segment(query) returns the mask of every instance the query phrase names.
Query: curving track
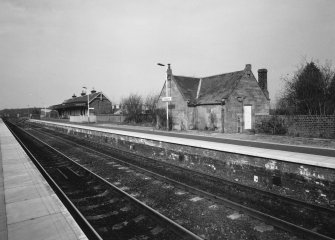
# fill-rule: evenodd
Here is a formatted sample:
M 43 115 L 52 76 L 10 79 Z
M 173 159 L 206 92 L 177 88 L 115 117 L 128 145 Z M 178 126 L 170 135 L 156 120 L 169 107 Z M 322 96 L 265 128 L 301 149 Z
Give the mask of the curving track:
M 159 180 L 178 187 L 236 209 L 243 211 L 252 216 L 265 221 L 280 228 L 293 232 L 297 235 L 305 239 L 332 239 L 333 235 L 332 228 L 332 224 L 329 220 L 335 216 L 333 209 L 329 209 L 309 204 L 270 193 L 218 178 L 209 175 L 151 159 L 141 157 L 129 152 L 122 151 L 86 140 L 70 137 L 66 135 L 39 128 L 40 127 L 34 127 L 28 130 L 30 133 L 41 139 L 67 155 L 88 167 L 92 168 L 92 165 L 98 165 L 95 158 L 98 156 L 108 161 L 103 164 L 99 162 L 100 168 L 99 175 L 104 176 L 107 180 L 109 172 L 103 171 L 108 168 L 115 167 L 114 171 L 136 171 Z M 80 183 L 78 170 L 57 168 L 60 175 L 64 178 L 78 179 Z M 74 187 L 74 195 L 79 191 L 80 187 Z M 305 218 L 294 219 L 297 213 Z M 85 186 L 87 180 L 84 180 L 79 186 Z M 95 219 L 95 216 L 89 216 L 90 221 Z M 104 210 L 101 216 L 108 215 Z M 99 191 L 97 195 L 106 193 Z M 82 160 L 86 155 L 87 161 Z M 272 217 L 274 212 L 277 217 Z M 94 205 L 97 209 L 99 204 Z M 253 198 L 249 198 L 252 194 Z
M 26 132 L 10 123 L 10 128 L 28 153 L 32 157 L 36 160 L 40 170 L 44 171 L 44 175 L 50 177 L 49 181 L 53 181 L 53 185 L 57 187 L 57 193 L 61 192 L 62 196 L 67 199 L 66 206 L 71 205 L 72 211 L 77 213 L 76 219 L 80 218 L 81 225 L 91 239 L 186 239 L 202 239 L 136 199 L 107 181 L 98 176 L 88 169 L 74 162 L 66 156 L 42 141 L 35 138 Z

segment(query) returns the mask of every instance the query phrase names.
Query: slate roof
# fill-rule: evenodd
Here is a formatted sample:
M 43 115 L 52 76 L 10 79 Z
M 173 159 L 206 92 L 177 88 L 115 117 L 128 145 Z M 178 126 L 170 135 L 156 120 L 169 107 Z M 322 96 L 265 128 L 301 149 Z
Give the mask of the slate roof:
M 196 98 L 197 94 L 197 90 L 199 85 L 200 79 L 198 78 L 189 77 L 179 76 L 173 76 L 174 80 L 176 81 L 177 85 L 183 96 L 185 100 L 190 100 L 190 102 L 194 102 Z
M 188 77 L 180 76 L 172 76 L 177 85 L 185 100 L 189 100 L 190 104 L 195 104 L 199 105 L 206 104 L 216 104 L 221 103 L 222 98 L 227 98 L 237 85 L 239 81 L 242 77 L 244 73 L 244 70 L 239 71 L 228 73 L 207 77 L 201 78 Z
M 63 103 L 67 104 L 72 103 L 87 103 L 87 95 L 83 95 L 85 96 L 81 96 L 73 98 L 71 98 L 66 100 L 65 99 Z M 97 93 L 89 94 L 89 98 L 90 102 L 102 92 L 95 92 Z
M 68 99 L 63 101 L 63 103 L 51 106 L 50 108 L 55 109 L 63 109 L 75 107 L 80 107 L 87 106 L 87 95 L 83 95 L 85 96 L 81 96 Z M 89 94 L 89 99 L 90 103 L 97 97 L 101 94 L 106 98 L 109 100 L 102 92 L 94 92 L 96 93 Z
M 197 101 L 198 104 L 221 103 L 222 98 L 228 98 L 237 85 L 239 81 L 242 77 L 244 73 L 244 71 L 235 71 L 237 72 L 233 72 L 214 76 L 202 78 L 202 81 L 200 90 L 199 95 Z

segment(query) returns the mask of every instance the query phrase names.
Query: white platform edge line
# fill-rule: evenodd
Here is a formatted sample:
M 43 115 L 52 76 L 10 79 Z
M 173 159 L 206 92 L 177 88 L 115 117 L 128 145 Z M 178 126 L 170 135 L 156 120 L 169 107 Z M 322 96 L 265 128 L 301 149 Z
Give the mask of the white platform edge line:
M 58 199 L 57 200 L 58 204 L 61 204 L 61 208 L 59 209 L 59 213 L 63 216 L 68 225 L 69 223 L 69 227 L 75 236 L 77 240 L 86 240 L 88 239 L 85 234 L 64 205 L 63 204 L 56 194 L 53 189 L 49 189 L 52 191 L 53 195 L 54 196 L 50 195 L 50 197 L 54 197 Z M 22 146 L 17 141 L 5 124 L 4 124 L 2 119 L 0 119 L 0 133 L 7 133 L 3 136 L 6 137 L 10 137 L 14 140 L 17 145 L 18 148 L 23 151 L 23 153 L 27 158 L 27 162 L 31 164 L 34 169 L 34 171 L 37 171 L 38 175 L 38 177 L 44 179 L 42 180 L 46 181 L 43 176 L 23 150 Z M 1 139 L 1 135 L 0 138 L 0 151 L 1 149 L 1 144 L 2 146 Z M 8 222 L 6 220 L 7 229 L 7 233 L 8 231 Z M 48 185 L 47 181 L 44 184 Z M 0 157 L 2 157 L 2 153 L 0 152 L 1 156 Z M 1 160 L 1 164 L 2 166 L 2 162 Z
M 257 157 L 266 158 L 283 161 L 290 162 L 298 164 L 305 164 L 314 166 L 330 168 L 335 169 L 335 158 L 331 157 L 309 154 L 277 150 L 268 149 L 222 143 L 210 142 L 211 146 L 209 146 L 207 141 L 192 139 L 181 138 L 175 137 L 134 132 L 123 130 L 85 126 L 75 124 L 71 124 L 37 120 L 29 120 L 34 122 L 40 122 L 53 125 L 58 125 L 67 127 L 71 127 L 88 130 L 101 132 L 105 132 L 115 134 L 140 138 L 144 138 L 152 140 L 183 145 L 186 146 L 190 146 L 226 152 L 239 154 Z
M 0 217 L 4 220 L 1 220 L 1 224 L 4 224 L 0 227 L 4 230 L 2 231 L 4 235 L 1 235 L 6 238 L 2 240 L 8 240 L 8 236 L 7 219 L 6 206 L 5 185 L 4 187 L 5 182 L 3 168 L 2 154 L 1 141 L 1 137 L 0 139 L 0 173 L 2 181 L 0 188 L 3 194 L 3 196 L 0 202 L 1 206 L 0 207 L 0 211 L 4 214 Z M 0 124 L 2 123 L 2 119 L 0 119 Z

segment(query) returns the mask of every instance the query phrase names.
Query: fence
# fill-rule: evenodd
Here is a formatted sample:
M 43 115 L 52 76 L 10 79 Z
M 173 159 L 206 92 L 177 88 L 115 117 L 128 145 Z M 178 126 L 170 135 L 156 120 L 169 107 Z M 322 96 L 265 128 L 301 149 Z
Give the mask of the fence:
M 274 122 L 276 121 L 281 123 L 286 130 L 288 135 L 297 136 L 307 137 L 326 138 L 335 138 L 335 115 L 257 115 L 255 121 L 256 131 L 260 131 L 259 127 L 263 124 L 270 121 Z

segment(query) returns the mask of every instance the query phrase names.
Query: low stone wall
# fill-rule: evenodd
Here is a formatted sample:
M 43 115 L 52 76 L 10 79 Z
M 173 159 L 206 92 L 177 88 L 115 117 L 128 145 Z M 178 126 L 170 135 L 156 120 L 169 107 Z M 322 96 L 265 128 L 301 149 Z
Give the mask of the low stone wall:
M 276 118 L 282 122 L 284 127 L 287 131 L 288 135 L 305 137 L 326 138 L 335 138 L 335 115 L 291 115 L 293 116 L 287 115 L 256 115 L 255 121 L 258 126 L 267 121 L 271 121 L 271 119 Z M 256 126 L 256 131 L 260 131 L 259 130 Z
M 124 115 L 117 115 L 107 114 L 105 115 L 96 115 L 97 119 L 97 122 L 106 122 L 117 123 L 121 123 L 125 121 L 126 116 Z
M 87 130 L 70 126 L 63 126 L 42 122 L 47 128 L 65 133 L 69 135 L 85 138 L 120 149 L 138 154 L 143 156 L 181 166 L 188 169 L 192 169 L 236 182 L 255 187 L 286 196 L 312 203 L 333 208 L 335 207 L 335 170 L 316 166 L 305 165 L 265 158 L 251 156 L 182 145 L 147 139 L 139 138 L 100 131 Z
M 70 120 L 69 120 L 70 122 L 79 123 L 95 122 L 97 122 L 97 117 L 94 115 L 90 115 L 89 117 L 86 115 L 83 116 L 70 116 Z
M 49 121 L 56 122 L 65 123 L 69 123 L 69 119 L 54 118 L 43 118 L 40 120 Z

